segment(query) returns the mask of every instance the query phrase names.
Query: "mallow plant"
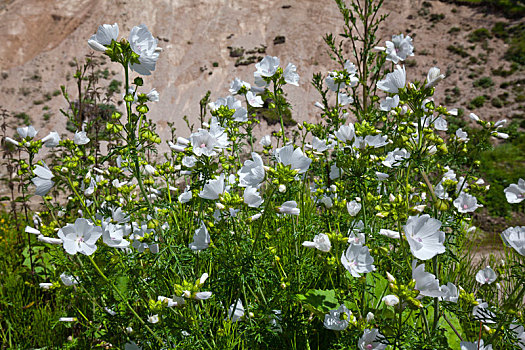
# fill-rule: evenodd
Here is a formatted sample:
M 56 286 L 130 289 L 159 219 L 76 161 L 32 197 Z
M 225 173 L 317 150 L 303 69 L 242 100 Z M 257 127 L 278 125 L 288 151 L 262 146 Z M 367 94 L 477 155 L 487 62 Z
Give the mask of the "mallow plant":
M 170 140 L 160 139 L 147 112 L 163 99 L 156 90 L 144 91 L 142 78 L 153 73 L 162 53 L 154 36 L 144 24 L 132 28 L 127 39 L 116 24 L 103 24 L 88 41 L 89 46 L 123 67 L 125 95 L 105 121 L 104 131 L 93 133 L 93 121 L 74 108 L 67 113 L 78 129 L 72 138 L 52 133 L 42 138 L 32 126 L 19 127 L 16 135 L 3 141 L 20 152 L 17 178 L 25 193 L 43 201 L 25 229 L 30 246 L 42 246 L 52 254 L 53 273 L 35 276 L 49 294 L 69 302 L 60 321 L 72 327 L 70 342 L 87 348 L 98 346 L 132 349 L 423 349 L 525 349 L 523 325 L 525 227 L 511 227 L 501 232 L 503 259 L 475 266 L 468 254 L 474 231 L 472 214 L 487 205 L 483 197 L 489 185 L 476 175 L 479 162 L 470 160 L 491 146 L 491 137 L 506 138 L 500 129 L 506 121 L 491 122 L 471 115 L 480 130 L 475 145 L 462 129 L 449 134 L 447 119 L 458 111 L 441 105 L 432 97 L 444 76 L 437 67 L 430 67 L 426 78 L 418 81 L 402 63 L 415 52 L 413 38 L 398 33 L 382 44 L 375 33 L 386 17 L 377 15 L 383 1 L 365 0 L 346 3 L 336 0 L 345 24 L 343 36 L 354 48 L 353 56 L 345 57 L 341 44 L 331 34 L 324 37 L 334 62 L 331 72 L 315 74 L 312 81 L 322 101 L 312 101 L 312 111 L 322 114 L 319 124 L 301 123 L 293 133 L 282 121 L 288 103 L 284 92 L 306 82 L 293 63 L 282 64 L 278 57 L 267 56 L 255 65 L 254 77 L 235 77 L 228 92 L 210 103 L 208 94 L 202 101 L 198 125 L 183 133 L 173 130 Z M 281 120 L 280 131 L 256 140 L 253 131 L 263 96 Z M 509 204 L 523 205 L 525 189 L 523 179 L 504 190 Z M 47 159 L 36 161 L 44 145 L 48 150 Z

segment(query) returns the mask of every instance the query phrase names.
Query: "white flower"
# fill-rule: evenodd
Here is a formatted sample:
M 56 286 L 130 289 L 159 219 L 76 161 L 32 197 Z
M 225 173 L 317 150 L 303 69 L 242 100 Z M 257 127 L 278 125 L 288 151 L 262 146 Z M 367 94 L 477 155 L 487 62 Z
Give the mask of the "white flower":
M 359 228 L 351 230 L 349 230 L 348 243 L 353 244 L 359 244 L 364 245 L 366 242 L 366 237 L 364 233 L 362 232 L 358 232 Z M 362 223 L 362 221 L 359 222 Z
M 509 138 L 509 134 L 500 132 L 496 132 L 491 135 L 494 136 L 498 138 L 504 139 L 508 139 Z
M 246 87 L 245 88 L 248 92 L 251 88 L 251 85 L 248 83 L 243 81 L 238 78 L 235 78 L 232 82 L 230 86 L 229 92 L 232 94 L 237 94 L 242 87 Z
M 405 60 L 408 56 L 413 56 L 413 49 L 412 38 L 409 36 L 404 37 L 405 36 L 402 34 L 392 36 L 392 41 L 386 41 L 386 48 L 379 48 L 384 49 L 387 55 L 386 59 L 391 61 L 396 65 L 401 59 L 401 61 Z
M 197 161 L 197 159 L 193 156 L 184 156 L 181 163 L 182 165 L 188 168 L 191 168 L 195 166 Z
M 492 324 L 496 322 L 492 320 L 497 316 L 494 313 L 488 309 L 488 303 L 483 301 L 482 299 L 477 299 L 478 305 L 474 306 L 473 309 L 472 316 L 473 314 L 474 319 L 481 321 L 485 323 L 490 323 Z
M 403 160 L 410 158 L 410 154 L 406 149 L 402 148 L 401 149 L 397 148 L 395 150 L 388 153 L 384 161 L 382 161 L 382 164 L 390 168 L 400 166 Z
M 347 328 L 349 324 L 350 320 L 354 318 L 350 310 L 342 303 L 339 308 L 335 310 L 330 310 L 329 314 L 325 314 L 324 323 L 324 327 L 331 330 L 341 331 Z
M 132 51 L 139 55 L 139 63 L 131 64 L 130 68 L 140 74 L 145 75 L 150 75 L 153 70 L 155 70 L 156 61 L 158 60 L 160 49 L 157 49 L 157 41 L 149 31 L 145 25 L 141 23 L 141 25 L 133 27 L 129 36 L 129 41 Z
M 311 146 L 315 151 L 319 152 L 323 152 L 327 150 L 333 149 L 333 142 L 332 139 L 330 143 L 328 143 L 327 140 L 322 140 L 318 138 L 315 136 L 313 136 L 312 142 L 312 146 Z
M 444 294 L 440 299 L 445 301 L 457 303 L 458 299 L 459 299 L 459 295 L 457 287 L 452 283 L 448 281 L 447 285 L 442 285 L 440 288 L 441 290 Z
M 364 138 L 365 144 L 369 146 L 370 147 L 377 148 L 382 147 L 388 144 L 387 137 L 380 134 L 376 135 L 368 135 Z
M 517 184 L 512 184 L 510 185 L 506 188 L 504 190 L 505 195 L 508 202 L 509 203 L 513 204 L 522 202 L 525 198 L 525 180 L 521 178 L 520 178 Z
M 398 304 L 399 302 L 399 298 L 395 295 L 388 295 L 384 297 L 383 297 L 382 301 L 388 306 L 394 306 Z
M 389 176 L 388 174 L 377 171 L 375 173 L 378 179 L 378 181 L 382 182 L 383 181 L 390 177 Z
M 331 91 L 338 92 L 345 88 L 347 86 L 345 81 L 346 79 L 344 75 L 344 74 L 336 72 L 329 72 L 327 77 L 325 78 L 325 82 L 327 86 Z M 358 78 L 352 75 L 351 77 L 350 75 L 350 87 L 356 86 L 358 82 Z
M 189 248 L 195 251 L 199 251 L 205 249 L 207 249 L 211 240 L 210 236 L 206 227 L 203 222 L 201 225 L 196 231 L 195 229 L 195 233 L 193 237 L 193 242 L 189 244 Z
M 433 258 L 435 255 L 444 253 L 446 249 L 444 245 L 445 233 L 439 230 L 442 223 L 426 214 L 421 216 L 410 216 L 407 221 L 407 223 L 404 227 L 404 231 L 412 253 L 417 259 L 426 260 Z
M 77 320 L 77 318 L 75 317 L 60 317 L 59 320 L 59 322 L 76 322 Z
M 164 303 L 167 307 L 176 307 L 185 305 L 186 301 L 182 297 L 178 297 L 170 298 L 162 296 L 158 296 L 158 301 L 160 301 Z
M 205 199 L 215 200 L 219 199 L 219 196 L 225 191 L 224 180 L 224 174 L 221 174 L 218 179 L 210 179 L 204 186 L 202 190 L 199 194 L 199 197 Z
M 258 187 L 264 179 L 265 173 L 264 165 L 261 156 L 255 152 L 252 152 L 252 160 L 246 160 L 242 168 L 238 171 L 239 179 L 239 186 L 244 187 Z
M 520 349 L 525 349 L 525 330 L 523 326 L 516 324 L 511 324 L 509 328 L 514 334 L 517 340 L 517 345 L 518 345 Z
M 384 350 L 388 344 L 381 343 L 382 338 L 383 338 L 378 329 L 374 328 L 375 329 L 365 329 L 363 334 L 358 341 L 358 348 L 361 350 Z
M 216 102 L 208 104 L 213 112 L 222 106 L 226 107 L 231 110 L 235 110 L 233 117 L 234 121 L 241 122 L 247 122 L 247 111 L 242 105 L 241 101 L 232 96 L 228 96 L 225 98 L 219 98 Z M 262 107 L 262 100 L 260 97 L 256 96 L 250 91 L 247 95 L 248 101 L 252 106 L 257 107 Z M 253 104 L 259 104 L 260 100 L 260 106 Z
M 344 106 L 346 105 L 354 102 L 353 98 L 345 93 L 338 92 L 338 104 L 342 106 Z
M 393 239 L 400 239 L 400 234 L 399 232 L 387 229 L 380 229 L 380 234 Z
M 149 101 L 154 102 L 158 102 L 160 98 L 159 99 L 159 94 L 157 90 L 154 88 L 147 94 L 146 95 Z
M 46 147 L 51 148 L 58 146 L 60 141 L 60 137 L 58 133 L 54 131 L 52 132 L 51 132 L 45 137 L 41 140 L 44 144 Z
M 78 252 L 88 256 L 92 254 L 97 250 L 96 242 L 102 234 L 102 228 L 98 226 L 94 226 L 91 222 L 83 218 L 77 218 L 74 224 L 69 224 L 58 230 L 58 237 L 62 239 L 64 248 L 68 254 L 74 255 Z
M 343 125 L 334 133 L 337 138 L 342 142 L 347 143 L 353 140 L 355 136 L 355 130 L 354 125 L 353 123 L 349 123 L 349 125 Z
M 157 313 L 156 315 L 152 315 L 147 318 L 148 322 L 154 324 L 159 322 L 159 317 Z
M 346 269 L 352 274 L 352 276 L 357 278 L 361 276 L 362 273 L 367 273 L 375 270 L 375 266 L 373 265 L 374 259 L 370 254 L 367 246 L 363 246 L 360 244 L 351 244 L 347 249 L 341 256 L 341 262 Z
M 276 72 L 279 66 L 280 61 L 278 57 L 266 56 L 265 58 L 255 65 L 255 67 L 257 71 L 261 76 L 265 77 L 269 77 L 273 76 Z
M 49 283 L 43 282 L 44 283 L 39 283 L 39 287 L 45 290 L 49 290 L 53 285 L 53 283 Z
M 445 74 L 440 74 L 440 69 L 437 67 L 432 67 L 429 71 L 427 75 L 427 82 L 425 86 L 425 88 L 431 88 L 435 86 L 442 80 L 445 78 Z
M 74 143 L 77 145 L 84 145 L 90 142 L 90 140 L 87 136 L 86 132 L 84 131 L 77 131 L 75 134 L 74 139 Z
M 439 116 L 434 122 L 434 128 L 437 130 L 443 131 L 447 131 L 448 129 L 448 125 L 446 120 L 441 116 Z
M 262 107 L 263 105 L 263 101 L 261 97 L 256 95 L 251 91 L 248 91 L 246 95 L 246 98 L 251 107 Z
M 285 201 L 281 206 L 277 208 L 278 212 L 282 214 L 297 215 L 297 217 L 300 213 L 300 209 L 296 207 L 298 206 L 297 205 L 296 201 Z
M 351 200 L 353 201 L 347 203 L 347 209 L 348 213 L 352 216 L 356 216 L 359 212 L 361 210 L 362 206 L 361 204 L 354 200 Z
M 25 233 L 29 233 L 37 235 L 39 235 L 42 233 L 37 229 L 33 228 L 29 226 L 26 226 L 24 230 Z
M 501 120 L 497 121 L 494 125 L 495 128 L 500 128 L 504 126 L 507 122 L 506 118 Z
M 244 191 L 243 198 L 244 196 L 244 203 L 248 205 L 249 207 L 256 208 L 260 206 L 264 201 L 255 187 L 246 187 Z
M 312 161 L 311 159 L 304 155 L 300 148 L 294 149 L 294 145 L 289 145 L 284 147 L 280 148 L 275 151 L 275 156 L 277 160 L 281 163 L 286 166 L 290 166 L 292 169 L 297 170 L 299 174 L 305 173 L 308 169 Z
M 204 155 L 209 157 L 214 156 L 218 153 L 214 150 L 219 146 L 218 141 L 215 137 L 213 137 L 207 130 L 201 129 L 198 132 L 194 133 L 190 137 L 193 149 L 194 154 L 198 156 Z
M 30 125 L 30 126 L 16 128 L 19 135 L 22 139 L 31 138 L 31 139 L 35 137 L 38 132 L 39 131 L 36 131 L 34 127 Z
M 483 206 L 479 204 L 477 204 L 477 198 L 471 195 L 464 192 L 461 192 L 458 197 L 453 202 L 454 205 L 460 213 L 464 213 L 471 212 L 475 211 L 478 208 Z
M 377 88 L 386 92 L 397 94 L 401 88 L 404 88 L 406 83 L 406 76 L 405 67 L 396 66 L 396 68 L 393 72 L 386 75 L 386 78 L 377 82 Z
M 181 203 L 185 203 L 189 202 L 192 198 L 192 193 L 190 190 L 186 189 L 180 196 L 179 194 L 178 201 Z
M 455 131 L 457 132 L 455 134 L 457 138 L 460 142 L 467 142 L 469 140 L 468 135 L 467 133 L 460 128 L 459 129 Z
M 242 318 L 244 317 L 245 311 L 244 307 L 241 300 L 239 298 L 237 301 L 232 304 L 229 308 L 228 313 L 228 319 L 229 319 L 233 322 L 237 322 Z
M 393 97 L 386 97 L 386 99 L 385 100 L 381 100 L 380 105 L 380 110 L 384 111 L 388 111 L 387 112 L 396 107 L 399 105 L 399 97 L 400 96 L 396 95 Z
M 33 173 L 37 176 L 31 180 L 36 187 L 35 194 L 43 197 L 47 194 L 54 184 L 54 181 L 51 180 L 54 176 L 45 163 L 42 163 L 44 166 L 36 165 Z
M 129 241 L 125 240 L 123 237 L 126 233 L 124 226 L 120 225 L 116 225 L 112 223 L 108 222 L 102 222 L 103 238 L 103 242 L 110 247 L 119 248 L 125 248 L 129 246 Z
M 343 173 L 343 170 L 336 166 L 336 164 L 332 164 L 330 168 L 330 171 L 329 176 L 331 180 L 334 180 L 340 178 Z
M 154 175 L 156 171 L 156 170 L 152 165 L 148 164 L 146 164 L 144 168 L 145 171 L 147 175 Z
M 470 113 L 469 116 L 470 119 L 476 122 L 480 121 L 480 119 L 476 114 L 472 113 Z
M 64 285 L 68 286 L 72 286 L 78 284 L 78 278 L 75 276 L 69 275 L 65 273 L 61 273 L 60 278 Z
M 106 46 L 110 45 L 113 40 L 117 41 L 119 31 L 118 24 L 116 23 L 112 25 L 108 24 L 101 25 L 99 26 L 96 34 L 92 35 L 88 41 L 88 45 L 94 50 L 102 52 L 105 52 L 107 48 Z
M 7 142 L 8 142 L 16 146 L 20 146 L 20 143 L 17 141 L 9 137 L 4 137 L 4 141 Z
M 271 137 L 270 135 L 266 135 L 262 137 L 259 143 L 264 147 L 268 147 L 271 146 Z
M 288 63 L 287 67 L 284 70 L 283 75 L 285 82 L 292 85 L 299 86 L 298 81 L 299 83 L 299 76 L 296 71 L 296 67 L 293 63 Z
M 199 300 L 205 300 L 209 299 L 212 295 L 212 292 L 206 291 L 204 292 L 199 292 L 195 293 L 194 299 Z
M 415 259 L 412 263 L 412 279 L 416 280 L 415 289 L 421 292 L 419 293 L 424 296 L 435 297 L 442 297 L 446 295 L 441 289 L 439 285 L 439 281 L 434 274 L 425 271 L 425 264 L 422 264 L 416 267 L 417 263 Z
M 483 339 L 480 339 L 479 342 L 471 342 L 461 341 L 460 344 L 461 349 L 459 350 L 491 350 L 493 349 L 492 345 L 484 345 L 484 343 Z
M 305 247 L 311 248 L 315 248 L 321 251 L 325 252 L 329 252 L 331 248 L 331 243 L 327 235 L 323 233 L 322 233 L 315 236 L 313 241 L 305 241 L 301 244 Z
M 63 243 L 62 239 L 58 238 L 54 238 L 48 237 L 41 235 L 40 235 L 37 237 L 38 241 L 45 243 L 57 245 L 59 245 Z
M 506 245 L 511 247 L 515 249 L 520 255 L 525 256 L 525 226 L 517 226 L 508 228 L 500 234 L 503 241 Z
M 333 207 L 333 202 L 331 198 L 332 197 L 327 196 L 323 196 L 320 201 L 327 209 L 329 209 Z
M 104 307 L 104 310 L 109 314 L 112 316 L 115 316 L 117 313 L 113 310 L 107 307 Z
M 497 275 L 493 269 L 489 266 L 487 266 L 487 267 L 477 272 L 476 277 L 476 281 L 480 283 L 481 284 L 490 284 L 494 282 L 497 278 Z

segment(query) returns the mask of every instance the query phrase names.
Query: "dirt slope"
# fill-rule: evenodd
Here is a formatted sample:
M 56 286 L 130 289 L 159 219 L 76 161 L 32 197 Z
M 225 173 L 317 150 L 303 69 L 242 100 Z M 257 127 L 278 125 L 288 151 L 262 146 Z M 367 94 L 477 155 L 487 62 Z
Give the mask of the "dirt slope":
M 0 51 L 0 106 L 14 113 L 24 112 L 31 116 L 33 123 L 43 134 L 48 130 L 64 131 L 65 119 L 58 110 L 65 107 L 65 102 L 61 96 L 52 95 L 64 83 L 70 91 L 74 91 L 72 75 L 74 58 L 81 58 L 91 52 L 86 42 L 99 24 L 118 22 L 122 37 L 127 37 L 132 26 L 144 23 L 159 40 L 159 46 L 164 48 L 153 75 L 145 78 L 146 88 L 155 87 L 160 93 L 160 102 L 151 108 L 150 114 L 158 123 L 161 136 L 167 136 L 167 122 L 174 122 L 183 136 L 187 133 L 182 118 L 186 114 L 195 121 L 198 113 L 198 101 L 208 89 L 212 91 L 211 100 L 226 96 L 231 79 L 238 77 L 252 83 L 254 65 L 236 67 L 228 47 L 242 47 L 248 50 L 265 45 L 267 54 L 280 57 L 282 66 L 293 61 L 301 77 L 300 86 L 286 89 L 293 104 L 295 120 L 314 121 L 319 112 L 313 105 L 318 96 L 309 82 L 314 72 L 325 72 L 334 67 L 326 53 L 326 47 L 322 39 L 325 32 L 340 33 L 342 20 L 333 0 L 211 0 L 203 1 L 187 0 L 117 1 L 101 0 L 2 0 L 0 4 L 0 32 L 4 34 Z M 448 107 L 466 107 L 467 102 L 482 94 L 494 96 L 502 92 L 499 86 L 504 78 L 493 77 L 494 86 L 484 90 L 472 87 L 472 79 L 489 73 L 488 67 L 509 66 L 502 58 L 505 47 L 500 39 L 488 39 L 485 49 L 478 43 L 467 43 L 466 38 L 472 30 L 483 27 L 490 29 L 496 21 L 508 21 L 497 15 L 487 15 L 476 9 L 461 7 L 436 1 L 385 0 L 384 9 L 391 13 L 380 32 L 383 42 L 393 34 L 408 33 L 414 37 L 416 56 L 407 63 L 408 79 L 423 79 L 430 67 L 437 65 L 449 76 L 438 89 L 437 100 L 443 104 L 446 89 L 458 91 L 449 102 Z M 486 104 L 475 112 L 483 118 L 501 118 L 510 116 L 517 106 L 510 104 L 500 109 Z M 463 45 L 470 56 L 462 58 L 446 49 L 451 45 Z M 106 84 L 113 79 L 122 80 L 122 74 L 118 67 L 109 63 L 109 71 L 117 73 L 108 77 Z M 276 36 L 284 36 L 285 43 L 273 44 Z M 508 79 L 524 78 L 523 73 L 516 74 Z M 262 122 L 260 133 L 268 131 Z M 48 122 L 43 117 L 45 112 L 50 115 Z M 454 26 L 461 29 L 449 33 Z M 466 77 L 473 72 L 473 78 Z

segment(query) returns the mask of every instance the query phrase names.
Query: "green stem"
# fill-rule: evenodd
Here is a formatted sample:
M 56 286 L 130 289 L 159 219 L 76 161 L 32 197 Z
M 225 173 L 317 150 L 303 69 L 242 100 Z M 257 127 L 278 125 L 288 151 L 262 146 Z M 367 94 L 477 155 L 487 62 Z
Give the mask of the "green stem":
M 149 331 L 160 344 L 164 345 L 163 340 L 159 338 L 156 334 L 146 323 L 137 313 L 131 306 L 128 301 L 123 295 L 119 289 L 115 286 L 111 280 L 107 278 L 100 268 L 96 263 L 91 256 L 88 256 L 89 259 L 94 268 L 96 269 L 99 274 L 114 290 L 125 303 L 127 307 L 132 313 L 139 322 Z

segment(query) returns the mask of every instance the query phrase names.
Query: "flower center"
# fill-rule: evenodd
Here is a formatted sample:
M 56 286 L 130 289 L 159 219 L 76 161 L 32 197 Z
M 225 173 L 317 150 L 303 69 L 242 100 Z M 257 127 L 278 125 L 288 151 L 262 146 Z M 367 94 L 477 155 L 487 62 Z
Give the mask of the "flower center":
M 468 207 L 467 203 L 466 205 L 465 203 L 463 206 L 463 209 L 467 209 Z
M 206 146 L 205 142 L 204 144 L 203 142 L 200 146 L 201 148 L 205 148 Z

